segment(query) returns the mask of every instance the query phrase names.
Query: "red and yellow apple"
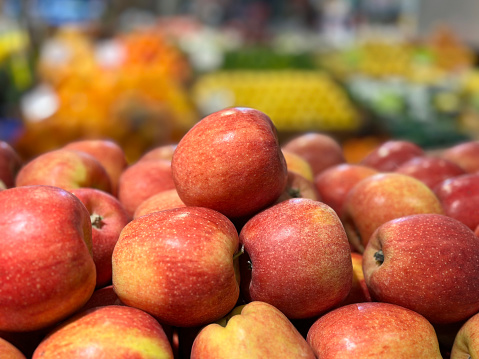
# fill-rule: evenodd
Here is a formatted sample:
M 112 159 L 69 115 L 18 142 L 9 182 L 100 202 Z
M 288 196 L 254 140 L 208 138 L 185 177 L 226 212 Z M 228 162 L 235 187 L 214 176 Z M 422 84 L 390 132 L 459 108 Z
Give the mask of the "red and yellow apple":
M 173 178 L 180 198 L 188 206 L 206 207 L 217 211 L 230 218 L 236 218 L 250 216 L 275 202 L 285 189 L 287 180 L 287 166 L 278 141 L 277 131 L 269 117 L 260 111 L 248 108 L 228 108 L 205 117 L 189 130 L 178 144 L 173 156 L 172 163 Z

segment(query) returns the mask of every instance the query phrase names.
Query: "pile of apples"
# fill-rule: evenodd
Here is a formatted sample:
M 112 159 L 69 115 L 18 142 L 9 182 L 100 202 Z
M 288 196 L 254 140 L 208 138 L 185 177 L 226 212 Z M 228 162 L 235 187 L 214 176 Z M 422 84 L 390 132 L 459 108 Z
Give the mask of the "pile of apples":
M 346 163 L 340 144 L 324 133 L 304 133 L 281 145 L 274 124 L 265 113 L 249 108 L 228 108 L 204 117 L 178 143 L 154 148 L 134 163 L 127 163 L 122 147 L 108 139 L 76 141 L 23 163 L 13 148 L 2 142 L 0 151 L 0 359 L 9 358 L 351 358 L 479 358 L 479 141 L 469 141 L 431 154 L 409 141 L 393 140 L 381 144 L 358 163 Z

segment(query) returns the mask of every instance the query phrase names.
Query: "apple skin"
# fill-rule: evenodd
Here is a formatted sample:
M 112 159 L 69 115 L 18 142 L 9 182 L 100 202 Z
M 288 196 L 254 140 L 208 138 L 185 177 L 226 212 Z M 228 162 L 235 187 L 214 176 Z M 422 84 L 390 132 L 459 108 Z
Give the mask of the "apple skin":
M 326 134 L 313 132 L 308 132 L 295 137 L 282 146 L 282 149 L 296 154 L 305 159 L 311 166 L 313 173 L 313 178 L 326 169 L 333 166 L 346 162 L 345 159 L 342 147 L 334 138 Z
M 179 196 L 187 206 L 197 206 L 210 208 L 219 212 L 230 218 L 235 218 L 253 215 L 274 202 L 285 190 L 287 179 L 287 166 L 278 141 L 277 131 L 269 117 L 258 110 L 247 108 L 229 108 L 206 116 L 188 131 L 179 142 L 173 156 L 172 163 L 173 177 Z
M 244 245 L 245 255 L 240 256 L 241 288 L 247 301 L 262 301 L 273 305 L 291 319 L 309 318 L 320 314 L 342 302 L 351 289 L 353 275 L 349 244 L 343 227 L 335 212 L 328 206 L 320 202 L 302 198 L 284 201 L 261 212 L 248 221 L 240 232 L 240 243 Z
M 81 151 L 89 154 L 96 158 L 103 166 L 108 174 L 111 182 L 111 193 L 115 196 L 117 196 L 118 190 L 118 183 L 120 175 L 128 165 L 124 151 L 116 142 L 106 139 L 88 139 L 71 142 L 62 148 L 67 149 Z
M 319 318 L 311 327 L 307 335 L 307 341 L 313 349 L 317 358 L 328 359 L 347 359 L 351 358 L 360 359 L 372 358 L 419 359 L 442 359 L 437 338 L 433 326 L 422 316 L 415 312 L 399 306 L 386 303 L 372 302 L 370 303 L 360 303 L 347 305 L 332 311 Z
M 284 314 L 273 306 L 262 302 L 256 301 L 245 305 L 242 309 L 240 314 L 233 315 L 224 326 L 217 324 L 211 324 L 202 329 L 193 342 L 191 353 L 191 359 L 199 359 L 208 358 L 223 359 L 248 358 L 252 359 L 275 358 L 306 358 L 315 359 L 314 353 L 308 344 Z
M 478 335 L 479 329 L 479 314 L 475 314 L 464 323 L 463 324 L 456 335 L 452 348 L 450 358 L 453 359 L 469 359 L 467 358 L 475 359 L 479 358 L 479 339 Z
M 96 307 L 114 305 L 123 305 L 115 292 L 112 285 L 108 285 L 108 286 L 101 288 L 95 290 L 90 298 L 87 302 L 78 312 L 82 312 L 86 310 L 91 309 Z
M 0 188 L 9 188 L 14 187 L 15 183 L 15 178 L 23 163 L 21 158 L 14 148 L 8 143 L 4 141 L 0 141 Z
M 333 166 L 327 169 L 315 177 L 314 183 L 322 202 L 328 205 L 341 217 L 345 199 L 350 190 L 360 181 L 365 178 L 378 173 L 376 170 L 366 166 L 345 163 Z
M 361 180 L 351 189 L 345 200 L 341 219 L 351 244 L 359 254 L 363 252 L 373 232 L 382 224 L 390 220 L 408 215 L 424 213 L 430 213 L 443 214 L 443 210 L 440 202 L 432 190 L 419 180 L 406 175 L 395 173 L 379 173 Z
M 295 172 L 288 171 L 288 178 L 286 188 L 279 198 L 273 203 L 276 204 L 292 198 L 305 198 L 314 200 L 318 201 L 321 199 L 317 190 L 313 182 L 307 179 L 301 175 Z M 250 219 L 251 217 L 247 218 Z
M 158 159 L 171 161 L 173 157 L 173 154 L 176 149 L 177 145 L 176 143 L 172 144 L 168 144 L 159 146 L 152 149 L 145 153 L 139 158 L 137 162 L 145 160 L 156 160 Z
M 112 195 L 96 189 L 90 188 L 82 188 L 71 191 L 85 206 L 89 213 L 92 226 L 92 243 L 93 259 L 95 263 L 96 271 L 96 289 L 111 283 L 112 271 L 112 253 L 121 231 L 129 222 L 130 218 L 120 202 Z
M 163 323 L 180 327 L 187 327 L 203 325 L 214 321 L 222 317 L 234 307 L 239 297 L 239 287 L 232 255 L 238 250 L 238 235 L 234 226 L 227 217 L 211 209 L 200 207 L 183 207 L 149 214 L 136 218 L 123 229 L 113 252 L 113 287 L 119 298 L 124 304 L 141 309 L 153 315 Z
M 26 358 L 20 350 L 19 350 L 13 345 L 7 341 L 1 338 L 0 339 L 0 358 L 5 359 L 26 359 Z
M 453 146 L 448 148 L 441 152 L 440 156 L 443 158 L 453 162 L 460 166 L 462 168 L 468 173 L 474 173 L 479 171 L 479 141 L 467 141 Z
M 123 358 L 158 358 L 173 359 L 172 348 L 162 327 L 154 317 L 138 309 L 124 306 L 111 305 L 103 307 L 92 308 L 76 315 L 52 331 L 40 344 L 34 352 L 32 359 L 49 358 L 72 358 L 92 359 Z
M 133 216 L 134 219 L 146 214 L 148 214 L 159 211 L 176 208 L 185 207 L 185 205 L 177 193 L 176 189 L 169 189 L 156 194 L 148 198 L 139 205 L 136 209 Z
M 31 331 L 47 327 L 63 319 L 85 304 L 92 294 L 95 287 L 96 270 L 91 253 L 92 232 L 89 214 L 82 203 L 74 195 L 58 187 L 44 186 L 25 186 L 8 189 L 0 192 L 0 281 L 2 285 L 0 292 L 0 330 L 9 331 Z
M 111 186 L 110 179 L 104 167 L 92 156 L 83 152 L 64 149 L 60 149 L 47 152 L 40 155 L 24 165 L 17 174 L 16 183 L 16 187 L 31 185 L 46 185 L 58 187 L 66 190 L 70 190 L 83 187 L 97 188 L 106 192 L 111 193 Z
M 380 172 L 388 172 L 396 170 L 403 163 L 415 157 L 426 155 L 423 149 L 410 141 L 400 140 L 389 140 L 376 147 L 361 160 L 359 164 L 373 168 Z
M 286 162 L 288 171 L 296 173 L 302 176 L 306 179 L 310 181 L 314 181 L 314 175 L 311 167 L 309 163 L 305 159 L 298 155 L 285 149 L 281 149 L 283 154 Z
M 353 268 L 353 280 L 351 289 L 348 295 L 345 299 L 340 306 L 356 303 L 371 302 L 372 300 L 364 278 L 364 275 L 362 265 L 362 255 L 358 253 L 352 252 L 351 256 Z
M 156 194 L 166 190 L 174 189 L 175 185 L 173 181 L 171 166 L 171 162 L 166 160 L 145 160 L 134 164 L 128 167 L 121 175 L 119 181 L 119 189 L 118 198 L 129 215 L 133 217 L 134 213 L 137 208 L 143 201 Z
M 445 324 L 457 322 L 465 319 L 479 311 L 479 284 L 477 280 L 479 273 L 479 240 L 469 228 L 460 222 L 448 216 L 435 214 L 418 214 L 395 219 L 384 224 L 375 231 L 363 255 L 363 269 L 365 280 L 373 300 L 404 306 L 421 314 L 434 324 Z M 382 252 L 384 261 L 377 257 Z
M 479 237 L 479 225 L 478 225 L 475 230 L 475 232 L 474 230 L 475 235 Z
M 462 222 L 474 231 L 479 224 L 479 211 L 477 210 L 479 207 L 479 173 L 477 174 L 466 174 L 448 179 L 442 182 L 435 188 L 435 192 L 443 207 L 445 214 Z
M 413 158 L 400 165 L 394 172 L 411 176 L 421 181 L 433 190 L 438 184 L 447 179 L 465 174 L 464 170 L 456 164 L 443 158 L 437 157 L 424 156 Z

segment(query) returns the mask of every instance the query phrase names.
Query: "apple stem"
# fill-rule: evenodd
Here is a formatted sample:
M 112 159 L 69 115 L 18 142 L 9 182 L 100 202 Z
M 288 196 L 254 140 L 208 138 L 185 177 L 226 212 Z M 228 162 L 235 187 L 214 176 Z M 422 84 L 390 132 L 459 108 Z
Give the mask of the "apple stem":
M 374 257 L 376 261 L 377 264 L 380 265 L 384 262 L 384 254 L 382 250 L 380 250 L 375 253 L 374 252 Z
M 234 254 L 233 256 L 233 260 L 237 259 L 240 256 L 244 253 L 244 243 L 239 250 L 239 251 Z
M 92 214 L 90 217 L 92 226 L 98 229 L 101 229 L 102 225 L 102 223 L 103 217 L 97 214 Z

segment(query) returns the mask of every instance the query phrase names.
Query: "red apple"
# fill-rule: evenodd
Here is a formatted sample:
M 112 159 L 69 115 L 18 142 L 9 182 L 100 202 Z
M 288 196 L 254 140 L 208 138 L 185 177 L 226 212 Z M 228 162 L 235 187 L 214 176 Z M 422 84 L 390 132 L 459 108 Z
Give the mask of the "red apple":
M 299 198 L 284 201 L 257 214 L 245 224 L 240 233 L 240 242 L 244 245 L 245 255 L 240 257 L 242 280 L 241 285 L 245 295 L 248 300 L 265 302 L 275 306 L 289 318 L 309 318 L 320 314 L 342 302 L 351 289 L 353 275 L 349 244 L 343 227 L 336 213 L 329 207 L 321 202 Z
M 310 181 L 314 180 L 313 172 L 310 164 L 301 156 L 287 150 L 281 149 L 283 154 L 286 162 L 288 171 L 296 173 L 300 175 L 306 179 Z
M 358 253 L 351 253 L 353 269 L 353 277 L 352 286 L 350 291 L 348 295 L 345 299 L 340 305 L 343 306 L 348 304 L 368 302 L 372 302 L 371 296 L 368 289 L 365 281 L 364 276 L 362 265 L 362 255 Z
M 176 208 L 185 207 L 185 204 L 181 200 L 176 190 L 177 189 L 170 189 L 156 194 L 148 198 L 139 205 L 135 211 L 133 218 L 136 218 L 146 214 L 148 214 L 159 211 Z
M 96 287 L 99 288 L 111 283 L 112 271 L 112 253 L 121 231 L 130 219 L 128 215 L 118 199 L 107 193 L 93 188 L 82 188 L 71 191 L 85 206 L 89 212 L 92 226 L 92 238 L 93 258 L 96 268 Z
M 421 181 L 433 190 L 438 184 L 447 179 L 461 175 L 465 173 L 463 169 L 456 164 L 443 158 L 437 157 L 422 156 L 413 158 L 405 162 L 398 167 L 395 172 L 411 176 Z
M 479 173 L 477 174 L 466 174 L 448 179 L 442 182 L 435 188 L 435 192 L 443 207 L 445 214 L 460 221 L 466 225 L 472 230 L 475 230 L 479 223 Z
M 199 207 L 183 207 L 149 214 L 136 218 L 123 229 L 113 252 L 113 283 L 114 289 L 121 301 L 127 305 L 144 310 L 159 319 L 161 323 L 182 327 L 196 326 L 210 323 L 222 317 L 234 307 L 239 296 L 239 288 L 235 273 L 233 257 L 238 248 L 238 235 L 234 226 L 225 216 L 211 209 Z
M 218 359 L 240 359 L 245 358 L 254 359 L 275 358 L 279 359 L 294 358 L 315 358 L 313 351 L 304 339 L 284 314 L 273 306 L 262 302 L 252 302 L 242 307 L 240 314 L 230 316 L 224 325 L 211 324 L 202 329 L 194 341 L 191 353 L 191 359 L 213 358 Z
M 0 284 L 0 330 L 9 331 L 31 331 L 47 327 L 63 319 L 84 305 L 91 295 L 95 287 L 96 272 L 91 253 L 91 244 L 92 232 L 89 214 L 82 203 L 74 195 L 58 187 L 44 186 L 23 186 L 0 191 Z
M 344 202 L 350 190 L 360 181 L 365 178 L 378 173 L 376 170 L 365 166 L 353 164 L 340 164 L 331 167 L 319 174 L 315 179 L 314 183 L 322 202 L 328 205 L 341 217 Z
M 14 186 L 15 182 L 15 178 L 22 165 L 22 161 L 20 157 L 16 151 L 11 145 L 4 141 L 0 141 L 0 188 L 10 188 Z
M 166 160 L 145 160 L 134 164 L 128 167 L 121 175 L 119 181 L 119 190 L 118 197 L 128 214 L 133 217 L 134 213 L 137 208 L 143 201 L 156 194 L 166 190 L 174 189 L 175 187 L 173 180 L 171 168 L 171 162 Z
M 90 298 L 87 302 L 78 312 L 83 311 L 97 307 L 103 306 L 116 305 L 122 305 L 122 304 L 114 290 L 112 285 L 111 285 L 101 288 L 95 290 Z
M 111 192 L 111 186 L 109 177 L 104 167 L 92 156 L 86 153 L 72 150 L 61 149 L 44 153 L 35 158 L 23 166 L 18 173 L 16 180 L 16 186 L 37 185 L 48 185 L 62 188 L 68 190 L 84 187 L 96 188 L 107 192 Z
M 176 150 L 177 144 L 175 143 L 176 144 L 171 144 L 163 145 L 156 147 L 150 150 L 141 156 L 138 160 L 139 163 L 139 161 L 148 160 L 156 160 L 158 159 L 171 161 L 173 156 L 174 151 Z
M 313 182 L 305 178 L 301 175 L 295 172 L 290 172 L 288 169 L 288 178 L 286 188 L 281 196 L 276 200 L 275 204 L 279 203 L 286 200 L 294 198 L 305 198 L 320 201 L 320 197 Z
M 310 132 L 302 134 L 288 141 L 281 149 L 297 154 L 306 160 L 311 166 L 313 173 L 313 177 L 315 177 L 324 170 L 328 168 L 345 162 L 343 150 L 340 144 L 331 136 L 326 134 Z
M 441 157 L 455 163 L 469 173 L 473 173 L 479 171 L 479 141 L 469 141 L 460 143 L 448 148 L 441 152 Z
M 343 209 L 342 220 L 350 242 L 357 251 L 362 253 L 374 231 L 382 224 L 390 220 L 412 214 L 427 213 L 443 214 L 443 209 L 438 199 L 430 188 L 420 181 L 410 176 L 396 173 L 379 173 L 362 180 L 353 187 L 346 198 Z
M 400 140 L 391 140 L 385 142 L 378 146 L 365 156 L 360 162 L 361 165 L 367 166 L 375 169 L 381 172 L 386 172 L 393 171 L 403 163 L 415 157 L 426 155 L 423 149 L 410 141 Z
M 1 338 L 0 339 L 0 358 L 5 359 L 26 359 L 26 358 L 20 350 L 19 350 L 13 345 L 7 341 Z
M 366 283 L 373 299 L 403 306 L 419 313 L 435 324 L 444 324 L 457 322 L 467 318 L 479 311 L 479 284 L 477 280 L 479 273 L 479 240 L 469 228 L 460 222 L 445 215 L 431 214 L 418 214 L 395 219 L 384 224 L 375 231 L 363 255 L 363 269 Z
M 413 311 L 396 305 L 385 303 L 359 303 L 344 306 L 336 309 L 319 318 L 312 326 L 307 335 L 307 341 L 313 349 L 317 358 L 326 359 L 345 359 L 349 358 L 362 359 L 371 358 L 420 359 L 442 359 L 437 338 L 433 326 L 421 315 Z
M 460 359 L 462 358 L 467 359 L 469 358 L 474 359 L 479 357 L 479 338 L 478 334 L 479 330 L 479 314 L 475 314 L 475 315 L 468 319 L 461 327 L 456 335 L 453 345 L 450 358 L 453 359 Z
M 104 139 L 93 140 L 95 139 L 86 139 L 72 142 L 63 147 L 66 149 L 76 150 L 88 153 L 97 159 L 102 164 L 109 176 L 111 183 L 111 191 L 114 196 L 117 196 L 118 190 L 118 181 L 121 174 L 127 166 L 127 162 L 125 154 L 122 148 L 115 141 Z
M 474 234 L 475 232 L 475 235 L 479 237 L 479 224 L 476 228 Z
M 40 344 L 35 351 L 32 359 L 49 358 L 90 359 L 105 358 L 136 358 L 141 359 L 158 358 L 173 359 L 172 348 L 162 327 L 152 316 L 138 309 L 125 306 L 110 305 L 112 306 L 98 307 L 85 311 L 73 317 L 50 333 Z
M 285 160 L 279 145 L 276 129 L 269 117 L 260 111 L 248 108 L 229 108 L 207 116 L 197 123 L 180 141 L 173 156 L 172 163 L 173 176 L 179 196 L 186 205 L 211 208 L 231 218 L 253 215 L 275 201 L 285 189 L 287 180 L 287 169 Z

